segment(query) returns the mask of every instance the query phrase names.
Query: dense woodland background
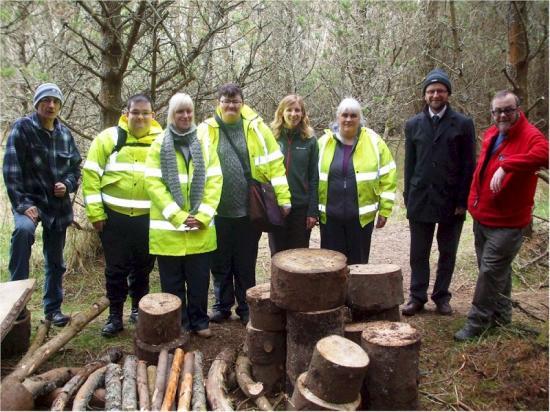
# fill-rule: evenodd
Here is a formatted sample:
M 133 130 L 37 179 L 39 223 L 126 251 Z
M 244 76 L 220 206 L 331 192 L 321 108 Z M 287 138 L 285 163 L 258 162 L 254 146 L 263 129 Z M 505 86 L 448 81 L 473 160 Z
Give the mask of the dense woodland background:
M 494 1 L 489 2 L 447 1 L 224 1 L 2 1 L 0 16 L 2 93 L 0 119 L 3 137 L 14 119 L 32 110 L 32 92 L 41 81 L 58 83 L 67 98 L 61 117 L 73 131 L 84 154 L 91 139 L 102 129 L 116 124 L 126 98 L 135 92 L 146 92 L 152 96 L 159 119 L 163 125 L 168 100 L 176 91 L 188 92 L 195 100 L 197 123 L 210 115 L 215 105 L 216 90 L 223 82 L 236 81 L 244 87 L 246 100 L 270 122 L 279 99 L 289 93 L 298 93 L 305 97 L 308 111 L 318 135 L 333 121 L 336 106 L 343 97 L 354 96 L 363 104 L 368 125 L 385 136 L 394 150 L 398 152 L 404 121 L 422 107 L 420 84 L 426 73 L 434 67 L 443 67 L 453 80 L 452 106 L 474 118 L 478 135 L 490 124 L 489 105 L 491 96 L 497 89 L 510 88 L 519 94 L 530 120 L 547 133 L 548 127 L 548 1 Z

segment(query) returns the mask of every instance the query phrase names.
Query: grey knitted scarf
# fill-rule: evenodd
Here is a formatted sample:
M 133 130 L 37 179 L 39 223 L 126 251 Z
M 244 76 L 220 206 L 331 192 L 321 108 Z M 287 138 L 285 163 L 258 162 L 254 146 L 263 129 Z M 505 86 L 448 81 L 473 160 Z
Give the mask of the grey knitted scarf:
M 189 198 L 190 204 L 190 215 L 196 214 L 203 197 L 206 177 L 206 170 L 201 145 L 197 137 L 195 124 L 187 131 L 183 133 L 179 132 L 170 124 L 165 132 L 164 138 L 162 143 L 160 155 L 162 177 L 174 199 L 178 206 L 183 209 L 185 205 L 185 198 L 182 192 L 178 174 L 176 155 L 176 145 L 186 146 L 189 147 L 191 158 L 193 162 L 194 168 Z

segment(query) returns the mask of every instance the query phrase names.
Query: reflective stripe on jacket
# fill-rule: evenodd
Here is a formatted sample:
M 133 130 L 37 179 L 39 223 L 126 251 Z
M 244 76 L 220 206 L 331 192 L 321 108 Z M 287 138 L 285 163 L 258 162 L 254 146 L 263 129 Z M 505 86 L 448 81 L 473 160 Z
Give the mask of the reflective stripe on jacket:
M 269 181 L 273 185 L 279 206 L 291 206 L 291 198 L 281 151 L 270 129 L 257 114 L 245 104 L 241 110 L 241 114 L 243 121 L 243 126 L 249 157 L 252 178 L 264 183 Z M 206 134 L 210 137 L 212 144 L 217 151 L 220 129 L 218 124 L 214 118 L 209 118 L 198 126 L 198 136 Z
M 138 139 L 128 132 L 127 116 L 123 115 L 119 120 L 118 126 L 127 131 L 126 145 L 121 148 L 119 152 L 112 153 L 118 139 L 117 127 L 112 127 L 103 131 L 93 140 L 83 167 L 83 194 L 86 207 L 86 213 L 91 223 L 107 219 L 104 205 L 117 212 L 130 216 L 139 216 L 149 213 L 150 202 L 145 186 L 144 172 L 147 153 L 151 144 L 162 132 L 161 127 L 154 119 L 148 135 Z M 146 146 L 132 146 L 132 144 L 138 144 Z
M 194 169 L 193 163 L 190 159 L 188 168 L 181 152 L 176 149 L 176 155 L 179 178 L 183 196 L 186 200 L 183 210 L 178 206 L 162 177 L 160 154 L 164 134 L 151 145 L 146 164 L 146 188 L 151 200 L 149 242 L 150 254 L 169 256 L 184 256 L 192 254 L 203 253 L 215 250 L 217 246 L 214 219 L 215 212 L 219 202 L 222 186 L 222 174 L 218 156 L 215 149 L 207 136 L 198 137 L 201 143 L 206 171 L 206 178 L 203 197 L 195 217 L 203 224 L 203 228 L 190 230 L 184 223 L 189 216 L 190 204 L 189 197 Z
M 377 211 L 381 216 L 389 217 L 395 200 L 396 182 L 396 166 L 390 151 L 381 137 L 372 130 L 363 126 L 353 153 L 353 163 L 355 170 L 355 178 L 357 186 L 359 219 L 362 227 L 373 221 Z M 319 207 L 321 223 L 326 223 L 326 209 L 328 193 L 328 175 L 337 144 L 336 138 L 332 131 L 326 129 L 324 134 L 319 140 Z

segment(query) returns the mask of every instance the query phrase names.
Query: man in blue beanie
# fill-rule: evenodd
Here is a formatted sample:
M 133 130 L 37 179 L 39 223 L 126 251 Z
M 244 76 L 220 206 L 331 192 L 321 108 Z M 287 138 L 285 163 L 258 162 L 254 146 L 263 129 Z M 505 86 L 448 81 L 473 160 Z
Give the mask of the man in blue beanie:
M 427 294 L 430 278 L 430 254 L 434 233 L 437 225 L 437 238 L 439 254 L 435 281 L 431 297 L 436 306 L 436 311 L 442 315 L 452 315 L 450 303 L 451 295 L 449 288 L 454 268 L 458 246 L 467 208 L 467 202 L 470 185 L 475 164 L 475 130 L 473 120 L 451 109 L 448 101 L 451 93 L 451 82 L 446 72 L 437 67 L 428 74 L 422 84 L 422 91 L 425 104 L 423 111 L 410 118 L 405 125 L 406 148 L 405 161 L 404 199 L 409 220 L 411 240 L 410 249 L 411 280 L 409 302 L 401 309 L 404 316 L 412 316 L 421 311 L 428 299 Z
M 14 217 L 14 230 L 11 237 L 10 258 L 9 264 L 10 280 L 21 280 L 29 278 L 29 262 L 37 225 L 41 221 L 43 230 L 43 247 L 45 270 L 43 302 L 45 317 L 56 326 L 65 326 L 70 318 L 61 312 L 61 305 L 63 298 L 62 279 L 66 268 L 63 258 L 66 230 L 73 220 L 72 205 L 68 193 L 76 191 L 79 183 L 81 157 L 69 129 L 57 119 L 63 103 L 63 95 L 58 86 L 51 83 L 41 84 L 36 90 L 33 99 L 34 113 L 16 120 L 9 134 L 4 157 L 3 175 Z

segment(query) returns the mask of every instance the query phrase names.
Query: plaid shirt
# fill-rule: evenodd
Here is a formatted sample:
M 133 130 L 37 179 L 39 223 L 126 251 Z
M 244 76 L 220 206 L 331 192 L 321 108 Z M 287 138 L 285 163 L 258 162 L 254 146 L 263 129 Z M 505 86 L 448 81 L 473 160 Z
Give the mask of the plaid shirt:
M 39 216 L 44 226 L 54 230 L 63 230 L 71 224 L 73 218 L 72 205 L 68 194 L 77 190 L 81 174 L 79 168 L 81 157 L 69 129 L 56 119 L 54 123 L 54 130 L 50 131 L 42 127 L 37 114 L 33 114 L 16 120 L 9 134 L 4 157 L 3 170 L 3 175 L 11 205 L 16 212 L 22 214 L 31 206 L 36 206 L 39 211 Z M 54 197 L 54 184 L 60 181 L 66 185 L 67 191 L 63 198 Z

